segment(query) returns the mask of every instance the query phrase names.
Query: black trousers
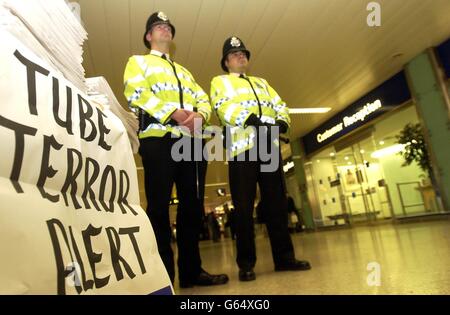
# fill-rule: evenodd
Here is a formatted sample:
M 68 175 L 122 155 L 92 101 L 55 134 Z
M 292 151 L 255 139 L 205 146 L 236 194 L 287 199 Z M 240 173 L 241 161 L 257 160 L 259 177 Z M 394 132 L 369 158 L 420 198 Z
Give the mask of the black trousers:
M 141 139 L 139 152 L 142 158 L 145 176 L 145 187 L 147 202 L 147 213 L 150 219 L 156 238 L 159 253 L 173 284 L 175 276 L 174 256 L 171 244 L 171 226 L 169 218 L 169 204 L 173 186 L 175 182 L 179 202 L 176 217 L 179 281 L 192 282 L 197 278 L 201 270 L 201 261 L 198 243 L 202 219 L 204 212 L 203 204 L 205 180 L 207 164 L 206 160 L 196 162 L 192 160 L 175 162 L 171 154 L 173 144 L 179 139 L 172 139 L 169 134 L 161 138 L 153 137 Z M 197 174 L 199 186 L 199 199 L 197 195 Z M 198 139 L 190 139 L 192 148 L 194 141 L 203 141 Z
M 256 254 L 253 215 L 257 183 L 259 184 L 265 220 L 270 240 L 274 264 L 276 265 L 295 258 L 294 250 L 288 229 L 287 199 L 285 193 L 284 178 L 280 164 L 275 172 L 261 172 L 261 161 L 249 161 L 248 156 L 248 151 L 241 153 L 246 155 L 245 161 L 229 161 L 229 178 L 232 200 L 235 208 L 236 222 L 236 231 L 237 263 L 240 269 L 248 270 L 254 267 L 256 262 Z M 281 165 L 281 156 L 279 159 Z

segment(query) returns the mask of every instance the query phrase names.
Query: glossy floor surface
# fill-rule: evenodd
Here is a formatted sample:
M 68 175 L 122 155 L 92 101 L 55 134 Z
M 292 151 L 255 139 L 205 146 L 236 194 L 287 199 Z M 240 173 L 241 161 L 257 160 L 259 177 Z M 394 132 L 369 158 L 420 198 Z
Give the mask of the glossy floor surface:
M 176 281 L 175 286 L 176 294 L 195 295 L 256 295 L 341 294 L 450 294 L 450 220 L 442 220 L 415 223 L 389 224 L 356 227 L 349 229 L 291 234 L 297 258 L 309 260 L 313 268 L 308 271 L 274 272 L 269 241 L 261 226 L 256 238 L 257 254 L 256 281 L 240 282 L 238 278 L 238 268 L 235 262 L 235 242 L 228 238 L 216 243 L 209 241 L 201 241 L 201 251 L 203 266 L 210 273 L 227 273 L 231 279 L 226 285 L 180 289 Z

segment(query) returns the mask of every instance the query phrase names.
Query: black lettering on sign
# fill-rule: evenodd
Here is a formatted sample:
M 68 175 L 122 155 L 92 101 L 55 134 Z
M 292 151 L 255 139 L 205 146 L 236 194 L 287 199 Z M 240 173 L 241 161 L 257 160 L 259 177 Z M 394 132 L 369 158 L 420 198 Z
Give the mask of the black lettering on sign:
M 99 174 L 100 167 L 97 161 L 91 158 L 87 157 L 85 165 L 85 183 L 84 190 L 82 194 L 82 198 L 84 202 L 86 209 L 92 209 L 87 199 L 90 199 L 97 210 L 102 211 L 96 201 L 95 193 L 92 188 L 92 186 L 96 180 Z M 91 165 L 92 165 L 93 171 L 91 175 L 90 173 Z
M 91 237 L 99 235 L 101 232 L 102 228 L 95 228 L 90 223 L 86 230 L 82 230 L 82 234 L 86 251 L 88 258 L 92 271 L 96 288 L 100 288 L 105 286 L 108 284 L 110 276 L 103 278 L 97 278 L 95 268 L 95 264 L 101 261 L 102 255 L 94 252 L 92 248 Z
M 0 115 L 0 125 L 9 129 L 13 130 L 15 133 L 15 149 L 14 160 L 12 170 L 10 175 L 10 179 L 17 193 L 23 193 L 23 190 L 18 181 L 19 181 L 20 173 L 23 160 L 24 152 L 25 135 L 29 135 L 33 136 L 37 133 L 37 129 L 24 125 L 17 123 L 6 118 Z
M 114 169 L 111 165 L 107 165 L 104 170 L 102 176 L 101 180 L 99 198 L 100 198 L 100 202 L 104 208 L 106 212 L 114 212 L 114 201 L 116 193 L 116 176 L 114 170 Z M 109 185 L 111 188 L 111 194 L 109 200 L 109 207 L 108 205 L 105 201 L 105 189 L 106 191 L 108 177 L 112 178 L 111 179 L 111 185 Z
M 121 262 L 130 278 L 133 279 L 136 275 L 134 274 L 132 269 L 126 261 L 120 254 L 120 248 L 121 246 L 119 234 L 117 232 L 113 227 L 107 227 L 106 230 L 108 237 L 110 245 L 111 257 L 113 267 L 116 277 L 118 281 L 122 280 L 124 278 L 122 270 L 120 263 Z
M 79 112 L 80 124 L 80 137 L 85 140 L 91 143 L 96 138 L 98 130 L 99 138 L 98 145 L 107 151 L 111 150 L 111 146 L 105 141 L 105 135 L 109 133 L 110 129 L 107 128 L 104 123 L 103 117 L 107 117 L 100 109 L 96 108 L 96 112 L 98 117 L 98 127 L 93 121 L 93 117 L 94 113 L 93 106 L 85 99 L 80 95 L 78 95 Z M 91 130 L 89 134 L 87 134 L 87 123 L 89 123 Z
M 65 120 L 61 119 L 59 116 L 60 105 L 59 92 L 59 82 L 57 78 L 53 77 L 53 115 L 56 123 L 63 128 L 65 128 L 68 134 L 73 135 L 72 126 L 72 90 L 68 85 L 66 88 L 66 101 L 67 99 L 66 106 L 62 108 L 65 109 Z
M 120 170 L 120 180 L 119 187 L 118 204 L 123 214 L 127 213 L 125 208 L 124 205 L 128 207 L 128 208 L 135 216 L 138 214 L 129 204 L 127 200 L 128 195 L 130 186 L 130 180 L 128 175 L 125 170 Z
M 71 239 L 72 245 L 73 250 L 75 254 L 76 260 L 80 267 L 82 284 L 83 284 L 83 290 L 86 291 L 93 288 L 94 282 L 94 280 L 90 279 L 88 280 L 86 277 L 84 265 L 83 261 L 81 257 L 80 252 L 76 243 L 71 226 L 69 226 L 69 231 Z M 78 294 L 80 294 L 82 290 L 81 285 L 80 283 L 80 285 L 76 287 Z
M 98 108 L 97 107 L 98 118 L 99 138 L 99 145 L 104 149 L 108 151 L 111 150 L 111 146 L 106 143 L 104 139 L 105 135 L 105 134 L 109 134 L 110 130 L 111 129 L 106 128 L 106 127 L 103 120 L 103 116 L 106 117 L 108 117 Z
M 95 124 L 92 120 L 91 118 L 93 114 L 93 109 L 91 104 L 85 99 L 80 95 L 78 95 L 79 110 L 80 126 L 80 137 L 85 140 L 89 142 L 91 142 L 95 139 L 97 132 Z M 92 129 L 89 135 L 86 135 L 86 122 L 90 122 L 89 123 Z M 86 111 L 85 112 L 84 107 L 86 107 Z M 82 105 L 84 104 L 85 106 Z
M 57 172 L 49 163 L 50 149 L 51 147 L 57 150 L 61 149 L 63 145 L 57 142 L 54 136 L 44 136 L 43 154 L 41 164 L 40 175 L 37 184 L 39 190 L 43 198 L 45 198 L 55 203 L 59 201 L 59 195 L 52 195 L 46 192 L 44 188 L 45 186 L 45 182 L 47 178 L 52 178 Z
M 26 67 L 27 71 L 27 78 L 28 96 L 29 110 L 32 115 L 38 115 L 36 104 L 36 71 L 48 77 L 49 72 L 48 70 L 33 62 L 25 57 L 17 50 L 14 52 L 14 56 Z
M 50 220 L 46 221 L 54 251 L 57 275 L 57 294 L 66 294 L 67 285 L 74 285 L 78 294 L 82 293 L 94 288 L 102 288 L 109 284 L 111 277 L 110 275 L 99 279 L 96 270 L 96 265 L 102 261 L 103 254 L 94 252 L 92 244 L 92 239 L 97 238 L 104 240 L 108 240 L 111 257 L 111 261 L 103 261 L 103 265 L 110 264 L 114 271 L 117 281 L 124 280 L 124 275 L 121 265 L 125 270 L 129 278 L 133 279 L 136 275 L 125 258 L 130 256 L 129 244 L 124 251 L 126 256 L 121 255 L 120 251 L 124 244 L 123 236 L 128 235 L 134 250 L 142 274 L 146 274 L 146 269 L 139 248 L 135 234 L 139 232 L 139 226 L 123 228 L 107 227 L 105 229 L 106 235 L 102 234 L 103 227 L 95 227 L 90 224 L 86 229 L 81 232 L 83 246 L 78 246 L 74 234 L 78 236 L 77 229 L 71 226 L 67 226 L 68 232 L 62 222 L 55 218 Z M 70 279 L 74 272 L 74 268 L 70 268 L 74 265 L 80 268 L 75 268 L 75 283 L 67 283 L 65 279 Z M 85 271 L 90 267 L 94 279 L 88 279 Z M 85 248 L 85 255 L 81 255 L 80 249 Z M 87 257 L 88 263 L 83 262 L 82 257 Z M 98 243 L 103 245 L 103 241 Z M 67 252 L 70 257 L 67 257 Z
M 48 228 L 54 251 L 57 271 L 57 294 L 62 295 L 66 293 L 65 286 L 65 279 L 72 272 L 66 270 L 66 266 L 64 262 L 61 247 L 58 238 L 56 227 L 58 227 L 63 238 L 66 246 L 66 248 L 69 252 L 72 263 L 74 260 L 70 248 L 68 239 L 63 224 L 59 220 L 55 219 L 51 219 L 46 222 Z
M 80 174 L 82 167 L 82 156 L 80 152 L 75 149 L 67 149 L 67 162 L 68 162 L 66 179 L 61 190 L 61 194 L 62 192 L 65 202 L 66 206 L 70 206 L 67 199 L 67 191 L 70 186 L 71 188 L 70 194 L 72 199 L 75 209 L 82 208 L 78 201 L 76 197 L 77 188 L 76 177 Z M 74 155 L 78 156 L 77 157 L 77 165 L 74 171 Z
M 142 274 L 145 274 L 146 272 L 145 266 L 138 246 L 137 241 L 134 234 L 135 233 L 139 232 L 139 226 L 135 226 L 135 227 L 124 228 L 120 228 L 119 230 L 119 234 L 121 235 L 126 234 L 129 236 L 130 240 L 132 243 L 134 250 L 140 266 Z

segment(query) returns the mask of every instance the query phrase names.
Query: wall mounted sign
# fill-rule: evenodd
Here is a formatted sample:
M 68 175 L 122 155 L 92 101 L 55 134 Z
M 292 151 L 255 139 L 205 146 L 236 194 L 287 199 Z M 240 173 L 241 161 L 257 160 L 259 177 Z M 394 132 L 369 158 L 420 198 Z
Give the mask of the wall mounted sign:
M 345 109 L 330 119 L 320 126 L 316 128 L 302 138 L 306 154 L 310 154 L 327 145 L 370 121 L 388 111 L 404 103 L 411 98 L 405 75 L 403 71 L 398 73 L 370 92 L 356 101 Z

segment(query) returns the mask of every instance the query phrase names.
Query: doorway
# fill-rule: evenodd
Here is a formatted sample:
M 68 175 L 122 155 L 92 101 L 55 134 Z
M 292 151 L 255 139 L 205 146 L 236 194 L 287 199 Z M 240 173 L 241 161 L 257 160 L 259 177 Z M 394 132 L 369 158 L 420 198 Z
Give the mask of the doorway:
M 319 213 L 315 214 L 315 223 L 319 226 L 327 226 L 350 225 L 361 223 L 372 223 L 379 220 L 392 218 L 392 203 L 390 198 L 389 189 L 384 177 L 382 167 L 373 153 L 378 150 L 372 132 L 367 132 L 349 141 L 337 143 L 333 146 L 322 151 L 311 159 L 311 163 L 315 193 L 320 209 Z
M 359 140 L 340 150 L 335 152 L 335 159 L 336 171 L 341 180 L 343 198 L 345 201 L 350 223 L 371 222 L 392 217 L 392 205 L 390 200 L 389 189 L 385 182 L 382 168 L 378 161 L 373 155 L 377 150 L 373 135 L 371 134 L 367 137 Z

